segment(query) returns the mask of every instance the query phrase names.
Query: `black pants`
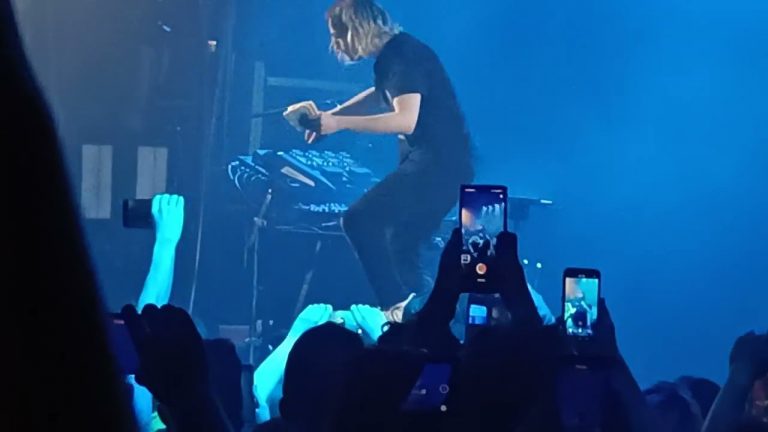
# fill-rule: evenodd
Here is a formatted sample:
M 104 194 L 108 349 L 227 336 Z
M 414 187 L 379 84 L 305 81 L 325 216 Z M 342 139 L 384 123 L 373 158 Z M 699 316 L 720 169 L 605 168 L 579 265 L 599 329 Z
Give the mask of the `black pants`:
M 462 175 L 435 167 L 409 166 L 405 164 L 382 180 L 349 209 L 343 219 L 344 230 L 362 265 L 367 277 L 383 308 L 387 308 L 405 299 L 409 293 L 420 293 L 432 287 L 426 286 L 427 280 L 421 265 L 420 254 L 422 246 L 439 226 L 446 214 L 456 204 L 460 185 L 471 181 L 471 174 Z

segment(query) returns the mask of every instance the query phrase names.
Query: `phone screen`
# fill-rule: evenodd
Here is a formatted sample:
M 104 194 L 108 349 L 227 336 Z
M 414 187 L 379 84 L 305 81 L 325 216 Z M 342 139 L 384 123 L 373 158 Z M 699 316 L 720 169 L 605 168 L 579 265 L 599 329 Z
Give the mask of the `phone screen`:
M 402 407 L 403 411 L 423 411 L 442 410 L 450 390 L 449 383 L 452 371 L 451 365 L 447 363 L 428 363 L 425 364 L 419 377 Z
M 111 348 L 114 355 L 117 361 L 120 372 L 124 375 L 131 375 L 137 372 L 139 365 L 139 360 L 134 345 L 124 321 L 119 314 L 111 314 L 109 324 L 108 335 Z
M 147 229 L 154 229 L 154 220 L 152 214 L 152 199 L 127 199 L 123 201 L 123 210 L 122 219 L 124 228 Z
M 507 188 L 503 186 L 473 185 L 465 185 L 461 187 L 460 200 L 460 219 L 463 242 L 463 249 L 461 257 L 461 264 L 468 271 L 473 273 L 478 282 L 485 282 L 485 276 L 488 270 L 488 258 L 495 255 L 495 245 L 498 234 L 507 229 Z
M 599 271 L 571 271 L 567 270 L 564 279 L 563 314 L 566 332 L 570 336 L 591 336 L 593 332 L 593 326 L 598 314 L 598 304 L 600 285 Z
M 590 368 L 584 365 L 566 365 L 559 372 L 557 382 L 557 397 L 561 423 L 564 431 L 598 431 L 602 429 L 603 417 L 603 410 L 609 382 L 607 372 Z
M 471 293 L 468 295 L 466 312 L 467 316 L 467 325 L 472 326 L 481 326 L 505 324 L 511 322 L 511 317 L 498 294 L 487 294 Z

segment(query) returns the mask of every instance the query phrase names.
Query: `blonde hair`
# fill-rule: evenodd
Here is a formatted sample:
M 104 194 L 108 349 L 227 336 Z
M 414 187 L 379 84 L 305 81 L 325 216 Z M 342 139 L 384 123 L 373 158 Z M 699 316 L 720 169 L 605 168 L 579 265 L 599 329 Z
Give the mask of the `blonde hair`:
M 359 58 L 366 57 L 377 51 L 394 35 L 401 31 L 400 26 L 392 21 L 387 12 L 378 4 L 371 0 L 336 0 L 326 13 L 326 17 L 334 31 L 340 34 L 346 34 L 346 41 L 352 54 Z

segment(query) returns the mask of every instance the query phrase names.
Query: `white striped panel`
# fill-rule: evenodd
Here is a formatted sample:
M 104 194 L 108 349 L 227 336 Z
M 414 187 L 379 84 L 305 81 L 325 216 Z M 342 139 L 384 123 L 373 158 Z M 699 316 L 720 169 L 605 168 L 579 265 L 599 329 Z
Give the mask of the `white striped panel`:
M 165 192 L 167 187 L 167 171 L 168 151 L 168 147 L 153 147 L 139 146 L 137 150 L 137 168 L 136 191 L 136 198 L 141 199 L 152 198 L 154 195 Z
M 254 74 L 252 98 L 251 108 L 251 112 L 256 113 L 264 110 L 264 105 L 266 74 L 265 63 L 256 61 L 254 67 Z M 263 126 L 263 122 L 261 118 L 252 119 L 249 144 L 250 144 L 249 152 L 252 153 L 261 147 L 261 142 Z
M 87 144 L 82 146 L 81 197 L 81 209 L 83 216 L 87 219 L 109 219 L 111 215 L 113 147 L 109 145 L 97 145 Z

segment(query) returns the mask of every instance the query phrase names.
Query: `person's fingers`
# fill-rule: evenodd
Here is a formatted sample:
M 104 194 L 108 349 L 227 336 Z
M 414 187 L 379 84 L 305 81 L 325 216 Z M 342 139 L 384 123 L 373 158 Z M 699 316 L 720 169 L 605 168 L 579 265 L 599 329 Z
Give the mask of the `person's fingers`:
M 359 305 L 353 305 L 350 309 L 350 311 L 354 320 L 360 325 L 362 325 L 364 319 L 363 314 L 361 310 L 361 306 Z
M 185 205 L 185 199 L 184 197 L 180 195 L 178 199 L 178 207 L 182 210 L 184 209 Z
M 160 209 L 161 214 L 166 215 L 171 204 L 172 196 L 168 194 L 164 194 L 163 197 L 161 204 Z
M 160 311 L 165 314 L 166 321 L 169 325 L 169 331 L 176 333 L 181 332 L 181 337 L 188 338 L 188 340 L 203 340 L 197 329 L 196 325 L 187 311 L 178 307 L 170 305 L 165 305 Z
M 497 256 L 507 259 L 517 260 L 518 256 L 518 238 L 516 234 L 508 231 L 503 231 L 497 235 L 495 251 Z
M 320 111 L 316 105 L 313 101 L 309 101 L 307 105 L 307 107 L 309 111 L 309 115 L 312 117 L 316 117 L 320 115 Z
M 160 313 L 160 309 L 156 305 L 152 304 L 148 304 L 141 310 L 141 317 L 149 335 L 155 334 L 158 330 L 162 328 Z
M 601 297 L 598 300 L 598 312 L 597 321 L 606 326 L 612 326 L 614 325 L 608 308 L 605 299 Z
M 411 302 L 415 296 L 415 293 L 410 293 L 408 297 L 403 301 L 398 304 L 398 306 L 405 308 Z
M 152 200 L 151 204 L 151 208 L 152 214 L 156 216 L 159 214 L 161 202 L 162 200 L 162 195 L 155 195 Z
M 149 331 L 140 314 L 133 305 L 125 305 L 121 311 L 121 315 L 125 323 L 127 329 L 135 346 L 138 353 L 141 354 L 145 348 L 149 335 Z
M 444 251 L 451 251 L 451 253 L 456 253 L 462 249 L 462 229 L 457 227 L 452 230 L 451 235 L 448 241 L 445 246 Z
M 322 304 L 321 307 L 321 312 L 319 316 L 319 320 L 318 320 L 320 324 L 324 323 L 330 320 L 332 314 L 333 314 L 333 307 L 327 304 Z

